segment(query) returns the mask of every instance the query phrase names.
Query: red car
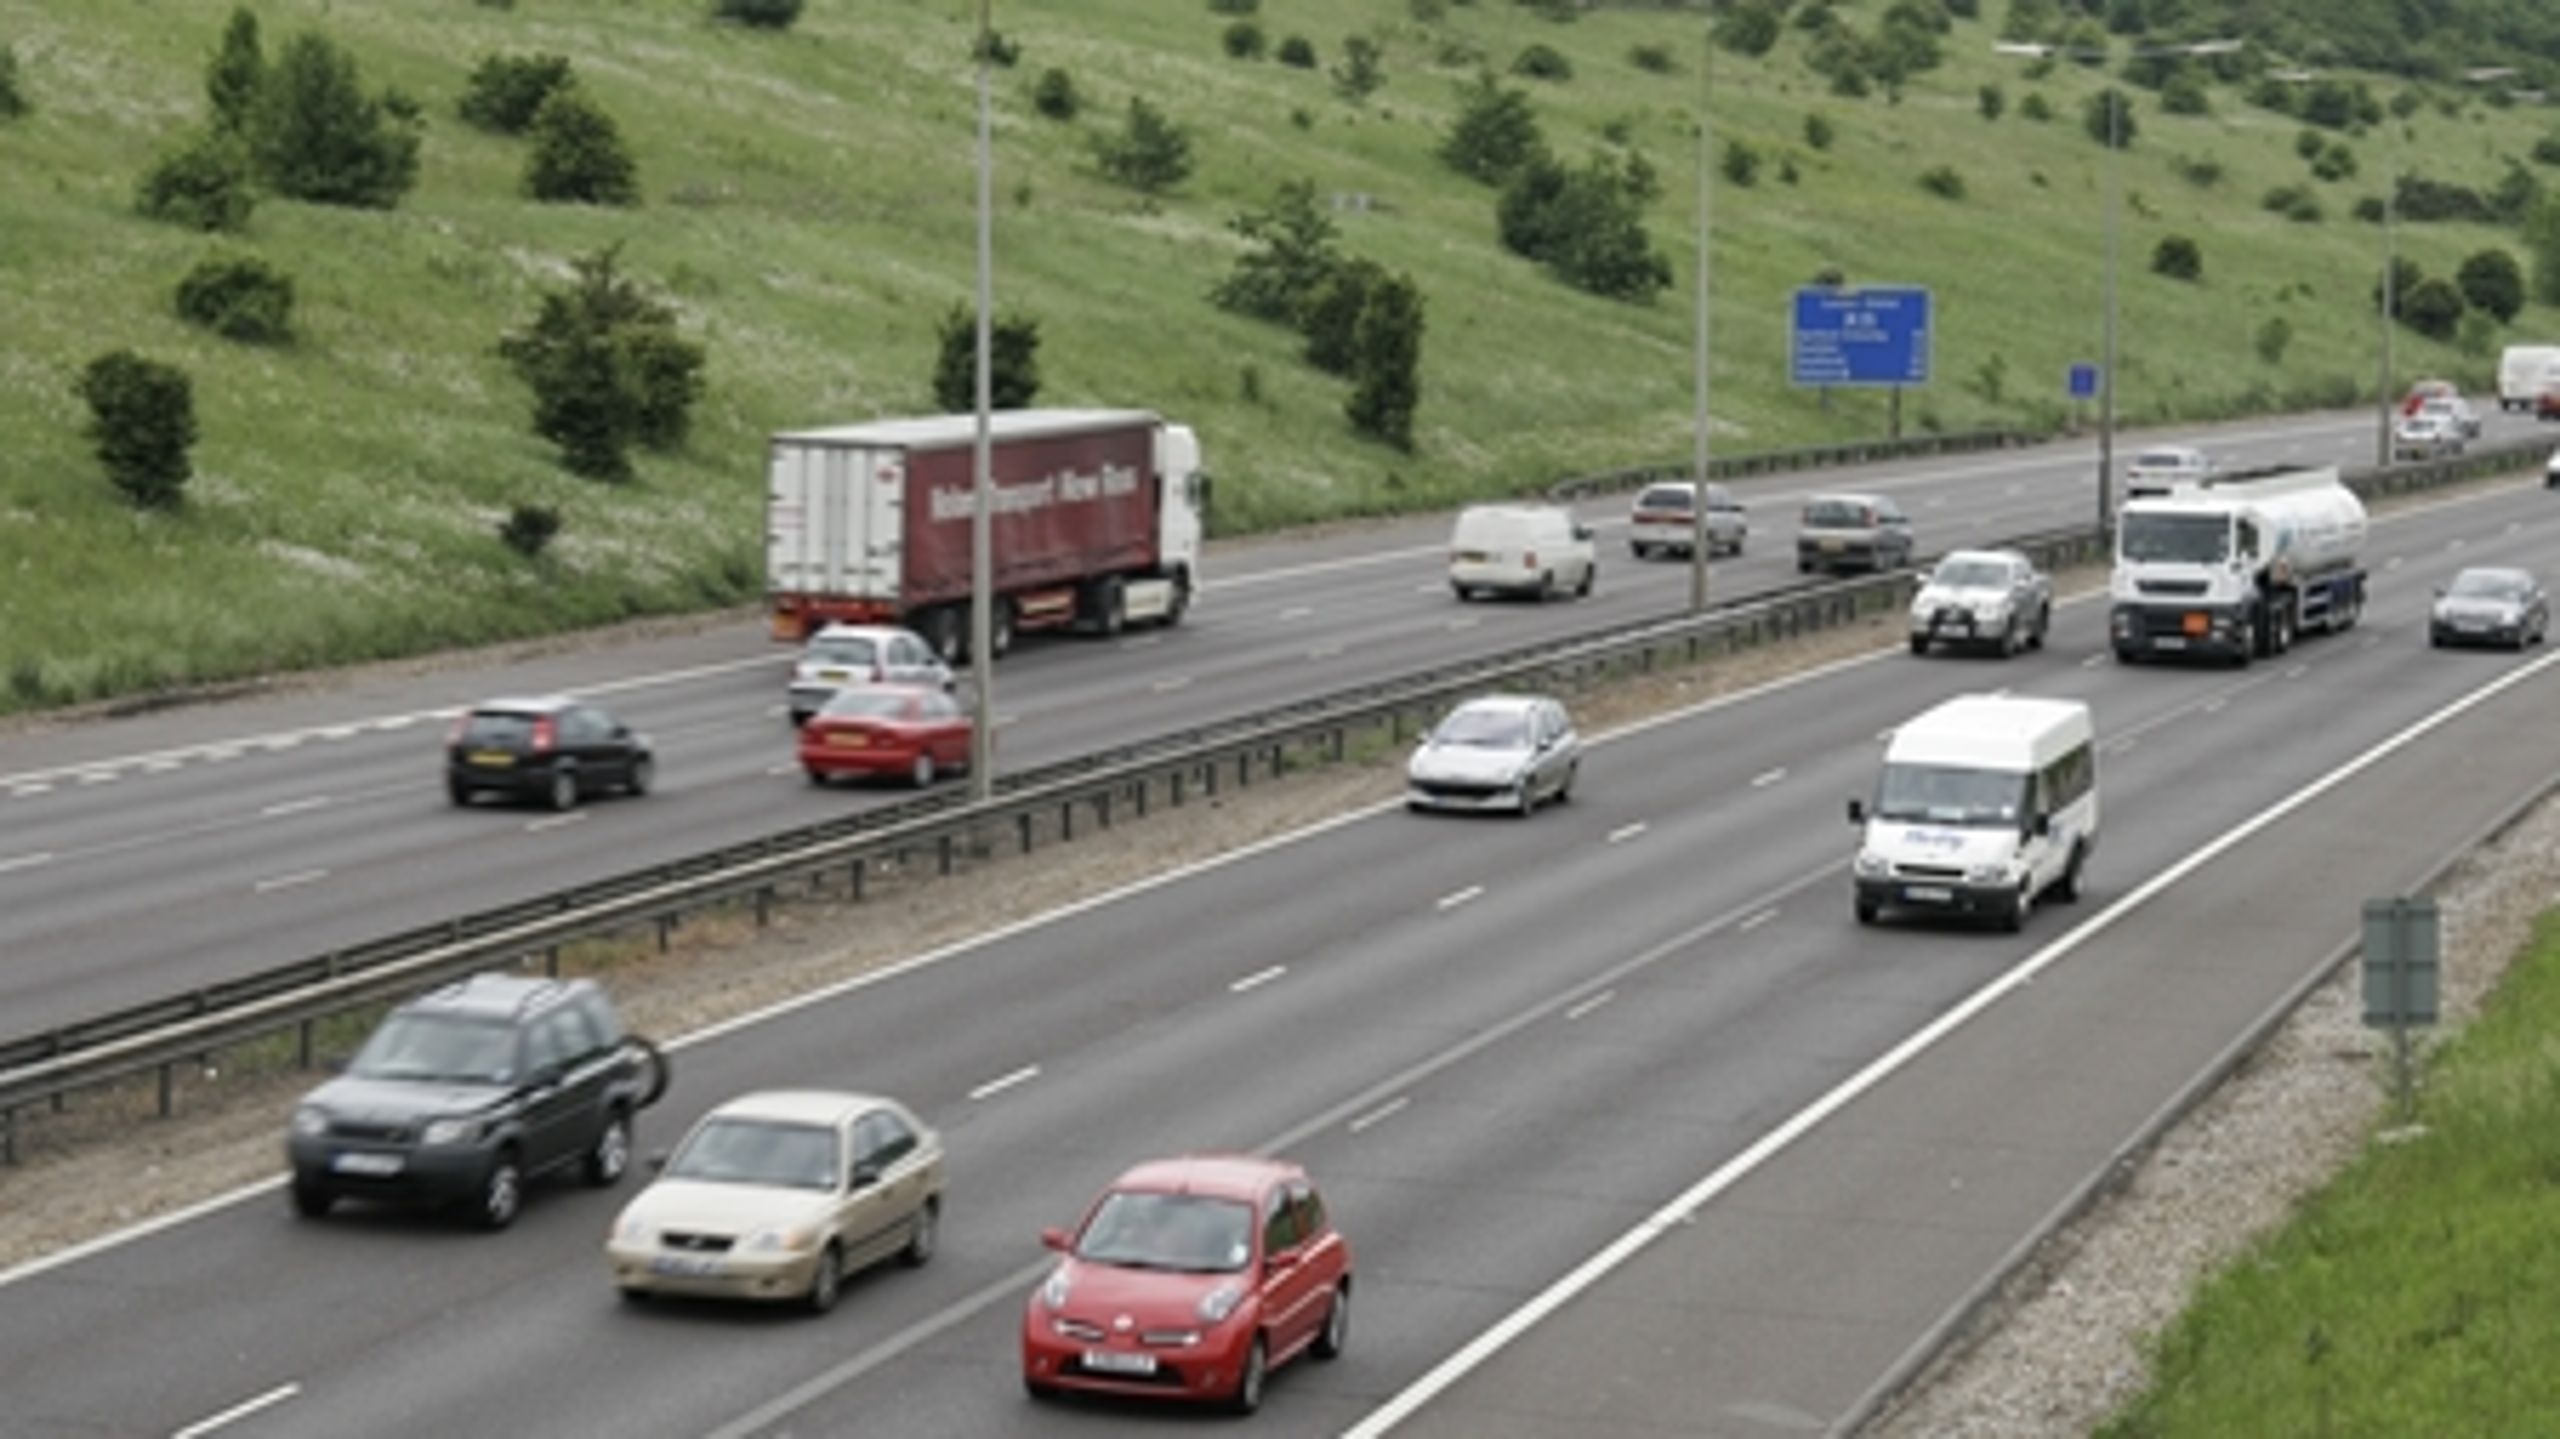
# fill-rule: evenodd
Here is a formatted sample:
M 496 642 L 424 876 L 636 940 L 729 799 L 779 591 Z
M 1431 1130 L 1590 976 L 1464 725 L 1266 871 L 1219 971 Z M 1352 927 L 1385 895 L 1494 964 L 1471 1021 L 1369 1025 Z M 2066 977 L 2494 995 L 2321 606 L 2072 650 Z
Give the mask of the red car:
M 1339 1356 L 1347 1339 L 1353 1256 L 1303 1169 L 1284 1161 L 1238 1154 L 1157 1161 L 1130 1170 L 1104 1191 L 1073 1236 L 1053 1227 L 1041 1237 L 1063 1257 L 1026 1305 L 1022 1334 L 1023 1383 L 1035 1400 L 1066 1390 L 1213 1401 L 1241 1414 L 1259 1408 L 1267 1375 L 1304 1352 L 1326 1360 Z
M 2542 389 L 2536 396 L 2535 411 L 2537 420 L 2560 420 L 2560 387 Z
M 903 776 L 920 788 L 930 785 L 941 772 L 966 769 L 972 748 L 973 722 L 951 697 L 938 689 L 913 686 L 869 686 L 840 689 L 799 731 L 799 760 L 813 784 L 824 784 L 840 776 Z

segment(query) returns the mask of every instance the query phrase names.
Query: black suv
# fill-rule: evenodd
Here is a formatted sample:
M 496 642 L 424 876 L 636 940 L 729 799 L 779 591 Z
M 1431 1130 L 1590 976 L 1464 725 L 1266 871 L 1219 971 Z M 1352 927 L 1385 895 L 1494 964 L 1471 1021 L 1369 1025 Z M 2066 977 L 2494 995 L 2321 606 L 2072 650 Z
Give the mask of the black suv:
M 648 739 L 597 706 L 556 697 L 486 701 L 456 719 L 447 743 L 447 786 L 454 805 L 468 805 L 481 792 L 537 797 L 555 810 L 569 810 L 581 797 L 617 791 L 643 796 L 654 778 L 654 756 Z
M 603 990 L 592 980 L 559 981 L 486 973 L 433 990 L 394 1009 L 339 1075 L 308 1094 L 291 1117 L 287 1146 L 292 1171 L 291 1196 L 297 1213 L 318 1219 L 341 1197 L 437 1203 L 466 1202 L 482 1227 L 503 1228 L 515 1219 L 527 1181 L 576 1166 L 590 1185 L 607 1186 L 620 1180 L 632 1156 L 632 1116 L 662 1097 L 669 1073 L 657 1046 L 623 1032 Z

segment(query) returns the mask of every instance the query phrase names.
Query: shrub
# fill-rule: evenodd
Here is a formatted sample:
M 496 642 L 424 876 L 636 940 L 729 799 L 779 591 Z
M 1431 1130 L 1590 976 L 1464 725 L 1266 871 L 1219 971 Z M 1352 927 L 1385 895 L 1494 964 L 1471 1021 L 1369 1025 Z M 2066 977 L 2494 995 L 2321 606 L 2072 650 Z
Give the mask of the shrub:
M 1977 93 L 1977 109 L 1986 121 L 1997 121 L 2005 111 L 2005 93 L 2001 86 L 1995 83 L 1987 83 L 1980 86 Z
M 2474 358 L 2486 358 L 2494 349 L 2498 328 L 2498 320 L 2475 307 L 2463 313 L 2457 328 L 2456 344 L 2463 353 Z
M 1487 184 L 1499 184 L 1529 159 L 1544 153 L 1545 145 L 1527 92 L 1503 86 L 1488 72 L 1459 87 L 1460 112 L 1438 148 L 1439 157 L 1453 169 Z
M 143 215 L 198 230 L 236 232 L 246 227 L 256 201 L 245 151 L 236 140 L 219 134 L 203 134 L 158 160 L 137 185 L 136 208 Z
M 25 115 L 31 109 L 19 86 L 18 67 L 13 46 L 0 42 L 0 120 L 11 120 Z
M 1356 430 L 1407 452 L 1413 449 L 1412 422 L 1419 397 L 1420 344 L 1425 327 L 1423 300 L 1417 285 L 1407 274 L 1382 277 L 1373 285 L 1356 321 L 1352 389 L 1345 403 L 1345 413 Z
M 1097 137 L 1094 145 L 1100 167 L 1111 179 L 1151 196 L 1180 184 L 1191 172 L 1189 135 L 1141 97 L 1131 97 L 1123 130 L 1118 135 Z
M 2271 188 L 2262 197 L 2262 207 L 2299 223 L 2316 223 L 2321 220 L 2323 212 L 2317 198 L 2307 186 L 2296 184 Z
M 215 54 L 208 63 L 205 79 L 213 129 L 226 134 L 245 134 L 267 74 L 256 16 L 243 6 L 233 11 Z
M 1212 13 L 1229 15 L 1248 16 L 1258 13 L 1260 6 L 1260 0 L 1209 0 L 1208 7 Z
M 1036 355 L 1040 341 L 1037 321 L 1029 316 L 1000 312 L 990 317 L 989 344 L 990 409 L 1020 409 L 1030 407 L 1041 386 Z M 940 322 L 932 388 L 936 406 L 942 413 L 974 413 L 976 406 L 976 313 L 972 305 L 955 303 Z
M 2453 182 L 2438 181 L 2424 176 L 2403 173 L 2397 177 L 2394 199 L 2401 220 L 2417 222 L 2442 221 L 2490 223 L 2498 218 L 2499 206 L 2473 188 Z
M 617 244 L 573 261 L 574 279 L 568 288 L 543 295 L 536 318 L 501 341 L 498 352 L 535 393 L 534 430 L 560 447 L 564 466 L 588 477 L 619 481 L 632 475 L 627 451 L 634 443 L 667 450 L 683 442 L 692 405 L 702 391 L 703 349 L 675 332 L 674 312 L 619 273 Z
M 1979 0 L 1941 0 L 1945 10 L 1952 16 L 1970 20 L 1979 18 L 1980 13 Z
M 1249 19 L 1240 19 L 1230 23 L 1222 33 L 1222 46 L 1229 57 L 1239 59 L 1261 59 L 1267 51 L 1267 38 L 1259 23 Z
M 634 163 L 613 120 L 575 85 L 555 91 L 541 106 L 532 126 L 532 145 L 521 185 L 532 199 L 555 203 L 580 203 L 619 206 L 633 204 L 637 198 Z
M 2175 162 L 2175 167 L 2180 176 L 2189 183 L 2200 188 L 2208 188 L 2220 182 L 2226 172 L 2221 162 L 2210 157 L 2189 157 L 2181 155 Z
M 1536 42 L 1521 50 L 1510 66 L 1510 73 L 1530 78 L 1560 82 L 1569 80 L 1573 73 L 1571 63 L 1560 51 L 1542 42 Z
M 1631 48 L 1629 55 L 1630 63 L 1637 69 L 1658 74 L 1671 73 L 1676 67 L 1671 51 L 1667 46 L 1654 43 L 1639 43 Z
M 2387 217 L 2386 203 L 2381 197 L 2368 195 L 2360 198 L 2355 202 L 2351 212 L 2358 221 L 2371 224 L 2383 224 Z
M 1571 171 L 1542 156 L 1521 168 L 1507 183 L 1497 207 L 1498 230 L 1504 247 L 1540 263 L 1571 286 L 1604 297 L 1646 303 L 1671 282 L 1668 262 L 1653 249 L 1634 200 L 1625 193 L 1622 178 L 1602 161 Z
M 354 60 L 323 34 L 305 31 L 288 42 L 259 93 L 252 124 L 253 158 L 261 178 L 279 194 L 310 202 L 370 208 L 391 208 L 414 182 L 420 139 L 416 123 L 390 114 L 384 101 L 366 98 L 360 90 Z
M 2121 89 L 2111 86 L 2088 99 L 2084 107 L 2084 129 L 2095 142 L 2121 149 L 2130 146 L 2139 130 L 2130 97 Z
M 1329 215 L 1317 205 L 1313 181 L 1301 178 L 1282 182 L 1269 209 L 1239 213 L 1228 224 L 1251 247 L 1237 259 L 1229 275 L 1212 290 L 1210 299 L 1221 308 L 1272 322 L 1293 323 L 1327 275 L 1344 263 L 1335 246 L 1336 229 Z
M 1923 173 L 1919 178 L 1919 185 L 1929 192 L 1950 200 L 1962 200 L 1966 194 L 1966 185 L 1960 174 L 1950 166 L 1942 164 Z
M 2534 160 L 2545 165 L 2560 166 L 2560 133 L 2545 134 L 2536 140 L 2531 152 Z
M 1726 141 L 1719 163 L 1719 169 L 1726 179 L 1737 187 L 1748 188 L 1755 184 L 1761 158 L 1757 149 L 1745 140 L 1734 139 Z
M 224 337 L 247 343 L 279 344 L 290 339 L 294 289 L 290 278 L 254 258 L 208 259 L 199 262 L 180 282 L 174 296 L 177 314 Z
M 2040 92 L 2030 92 L 2020 104 L 2021 117 L 2034 122 L 2043 123 L 2051 121 L 2054 117 L 2050 104 Z
M 779 30 L 789 28 L 799 17 L 803 7 L 803 0 L 714 0 L 713 13 L 715 18 L 757 28 Z
M 2333 182 L 2352 177 L 2357 173 L 2358 165 L 2352 150 L 2342 143 L 2326 146 L 2312 163 L 2312 174 L 2319 180 Z
M 2468 257 L 2458 269 L 2454 282 L 2469 305 L 2492 316 L 2501 324 L 2512 322 L 2525 304 L 2526 292 L 2523 268 L 2512 253 L 2503 249 L 2492 248 L 2479 251 Z
M 1356 104 L 1363 102 L 1385 83 L 1380 48 L 1375 41 L 1364 35 L 1353 35 L 1344 40 L 1340 59 L 1329 73 L 1337 93 Z
M 2270 365 L 2280 365 L 2294 335 L 2293 327 L 2283 316 L 2271 316 L 2259 326 L 2254 336 L 2254 348 L 2260 359 Z
M 994 68 L 1013 68 L 1021 58 L 1021 45 L 1001 32 L 990 28 L 973 38 L 970 53 L 971 62 L 983 60 Z
M 122 349 L 98 356 L 85 367 L 74 390 L 89 406 L 92 418 L 86 432 L 111 481 L 134 504 L 148 508 L 174 508 L 192 474 L 188 451 L 198 437 L 190 381 L 183 371 Z
M 1305 341 L 1303 356 L 1312 366 L 1333 375 L 1350 375 L 1356 359 L 1356 326 L 1372 291 L 1388 277 L 1384 268 L 1367 259 L 1354 259 L 1333 265 L 1306 295 L 1295 320 Z
M 2408 294 L 2401 308 L 2401 320 L 2424 335 L 2437 340 L 2446 340 L 2454 335 L 2463 318 L 2467 305 L 2457 287 L 2443 276 L 2422 279 Z
M 569 58 L 557 54 L 493 55 L 484 56 L 468 78 L 457 108 L 460 118 L 478 128 L 504 134 L 521 134 L 530 127 L 546 99 L 572 79 Z
M 2211 112 L 2210 96 L 2203 82 L 2192 71 L 2182 70 L 2170 77 L 2161 89 L 2160 102 L 2162 110 L 2167 113 L 2188 116 L 2204 116 Z
M 2316 158 L 2328 143 L 2327 137 L 2320 130 L 2313 128 L 2303 128 L 2295 136 L 2294 148 L 2298 157 L 2308 161 Z
M 2171 235 L 2162 238 L 2155 247 L 2151 261 L 2151 272 L 2170 278 L 2190 282 L 2201 281 L 2202 261 L 2200 248 L 2194 239 L 2181 235 Z
M 1061 121 L 1072 120 L 1080 109 L 1081 101 L 1071 76 L 1064 69 L 1053 67 L 1042 73 L 1034 87 L 1033 96 L 1034 107 L 1041 114 Z
M 1777 42 L 1782 29 L 1779 11 L 1767 0 L 1740 0 L 1717 21 L 1712 32 L 1715 44 L 1732 53 L 1755 58 L 1765 55 Z
M 558 509 L 548 506 L 517 504 L 499 528 L 499 537 L 507 547 L 528 559 L 538 558 L 561 529 L 562 521 Z
M 1312 44 L 1304 36 L 1292 35 L 1282 40 L 1275 53 L 1279 62 L 1295 68 L 1312 69 L 1318 65 L 1318 57 Z

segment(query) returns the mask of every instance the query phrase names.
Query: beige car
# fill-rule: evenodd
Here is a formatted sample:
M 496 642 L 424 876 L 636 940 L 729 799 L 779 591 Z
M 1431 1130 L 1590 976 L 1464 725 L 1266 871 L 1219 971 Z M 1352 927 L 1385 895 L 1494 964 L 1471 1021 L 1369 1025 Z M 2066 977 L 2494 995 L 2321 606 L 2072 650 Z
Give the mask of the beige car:
M 894 1255 L 910 1267 L 925 1263 L 935 1248 L 944 1175 L 944 1154 L 937 1135 L 897 1102 L 873 1096 L 827 1091 L 766 1091 L 735 1098 L 704 1116 L 660 1167 L 659 1177 L 623 1208 L 605 1248 L 615 1285 L 630 1300 L 658 1293 L 800 1303 L 820 1314 L 834 1307 L 844 1277 Z

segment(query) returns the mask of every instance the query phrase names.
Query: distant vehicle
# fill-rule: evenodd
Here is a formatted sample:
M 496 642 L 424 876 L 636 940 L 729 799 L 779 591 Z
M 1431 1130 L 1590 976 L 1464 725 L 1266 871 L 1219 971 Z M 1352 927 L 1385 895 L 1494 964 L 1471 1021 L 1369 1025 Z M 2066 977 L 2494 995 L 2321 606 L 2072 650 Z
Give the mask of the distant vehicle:
M 1002 656 L 1016 632 L 1052 628 L 1116 635 L 1131 620 L 1177 624 L 1198 592 L 1202 518 L 1207 491 L 1194 431 L 1141 410 L 1000 410 L 991 415 L 991 547 L 997 576 L 989 648 Z M 975 416 L 956 414 L 777 433 L 768 447 L 767 585 L 774 637 L 798 643 L 828 622 L 901 625 L 916 631 L 948 663 L 966 659 L 972 622 Z
M 2139 451 L 2127 467 L 2127 495 L 2132 496 L 2166 493 L 2181 485 L 2201 482 L 2211 474 L 2211 464 L 2199 449 L 2179 446 L 2156 446 Z
M 829 624 L 809 639 L 796 663 L 786 690 L 787 707 L 793 724 L 803 723 L 839 690 L 849 685 L 874 684 L 922 685 L 949 691 L 954 685 L 953 672 L 917 634 L 893 627 Z
M 2546 463 L 2545 471 L 2546 477 L 2546 488 L 2560 488 L 2560 450 L 2555 450 Z
M 2477 439 L 2482 429 L 2482 419 L 2466 399 L 2458 395 L 2432 397 L 2422 402 L 2419 412 L 2420 416 L 2434 416 L 2448 421 L 2462 439 Z
M 2393 428 L 2392 453 L 2395 461 L 2424 461 L 2445 458 L 2460 454 L 2464 446 L 2464 439 L 2458 422 L 2449 415 L 2423 411 L 2404 417 Z
M 1892 498 L 1876 494 L 1827 494 L 1810 497 L 1802 509 L 1797 540 L 1797 568 L 1800 573 L 1858 568 L 1881 571 L 1908 566 L 1912 561 L 1915 543 L 1908 518 Z
M 2512 345 L 2502 351 L 2499 370 L 2499 398 L 2501 411 L 2533 408 L 2538 397 L 2560 373 L 2560 345 Z
M 2413 384 L 2401 403 L 2399 412 L 2404 416 L 2417 414 L 2427 400 L 2450 396 L 2459 396 L 2460 388 L 2451 381 L 2440 379 L 2421 379 Z
M 2543 587 L 2529 571 L 2508 567 L 2472 567 L 2459 572 L 2449 586 L 2436 589 L 2430 620 L 2430 645 L 2436 648 L 2460 644 L 2493 644 L 2519 649 L 2546 639 L 2550 617 L 2549 602 Z
M 1646 487 L 1636 498 L 1631 518 L 1630 545 L 1634 557 L 1642 559 L 1663 553 L 1690 556 L 1695 544 L 1694 483 L 1684 481 L 1660 483 Z M 1748 536 L 1747 511 L 1727 486 L 1711 482 L 1707 487 L 1707 537 L 1710 554 L 1741 555 Z
M 1450 544 L 1449 576 L 1453 591 L 1462 602 L 1490 594 L 1518 595 L 1547 600 L 1567 592 L 1586 597 L 1594 591 L 1597 566 L 1595 532 L 1561 506 L 1529 504 L 1487 504 L 1468 506 L 1457 517 Z
M 648 793 L 654 781 L 654 753 L 650 741 L 600 707 L 554 696 L 491 700 L 477 705 L 456 719 L 447 737 L 447 789 L 452 804 L 467 807 L 482 793 L 537 798 L 557 812 L 573 809 L 581 798 L 618 791 L 637 797 Z
M 1917 592 L 1909 611 L 1909 644 L 1913 655 L 1927 655 L 1933 643 L 1988 645 L 2005 658 L 2045 644 L 2051 621 L 2052 581 L 2026 555 L 2014 550 L 1959 550 L 1944 557 Z
M 1026 1303 L 1021 1334 L 1022 1382 L 1035 1400 L 1072 1390 L 1217 1402 L 1240 1414 L 1259 1409 L 1268 1375 L 1303 1353 L 1324 1361 L 1338 1358 L 1347 1344 L 1354 1271 L 1353 1253 L 1303 1169 L 1285 1161 L 1240 1155 L 1190 1157 L 1140 1165 L 1113 1181 L 1073 1234 L 1053 1227 L 1041 1240 L 1061 1258 Z
M 1447 715 L 1420 743 L 1408 762 L 1407 806 L 1413 810 L 1498 810 L 1528 817 L 1544 799 L 1567 802 L 1578 773 L 1581 746 L 1570 717 L 1561 702 L 1538 696 L 1492 695 L 1469 700 Z
M 2537 394 L 2534 404 L 2534 413 L 2537 421 L 2560 420 L 2560 383 L 2546 387 Z
M 974 719 L 940 688 L 913 686 L 866 686 L 838 691 L 800 730 L 798 759 L 813 785 L 844 777 L 883 776 L 904 778 L 917 788 L 929 787 L 941 774 L 965 771 L 971 759 Z
M 2177 495 L 2129 500 L 2120 512 L 2110 584 L 2112 647 L 2117 660 L 2128 663 L 2160 655 L 2215 655 L 2245 665 L 2254 658 L 2285 653 L 2299 633 L 2344 630 L 2358 621 L 2365 595 L 2366 512 L 2334 468 L 2275 467 L 2225 474 Z
M 601 987 L 587 979 L 560 981 L 485 973 L 429 991 L 388 1014 L 340 1074 L 306 1094 L 292 1115 L 287 1143 L 293 1207 L 306 1218 L 322 1218 L 341 1198 L 467 1204 L 476 1223 L 494 1230 L 512 1224 L 531 1180 L 575 1168 L 590 1185 L 611 1186 L 623 1176 L 631 1153 L 633 1116 L 663 1096 L 669 1072 L 656 1046 L 625 1033 Z
M 1948 700 L 1892 731 L 1871 807 L 1853 798 L 1847 806 L 1850 822 L 1862 828 L 1862 843 L 1853 864 L 1854 912 L 1860 924 L 1872 923 L 1893 909 L 1990 916 L 2011 932 L 2023 927 L 2037 899 L 2048 891 L 2064 902 L 2077 900 L 2100 825 L 2091 711 L 2081 701 L 1977 694 Z
M 912 1268 L 930 1261 L 937 1244 L 945 1164 L 940 1138 L 903 1106 L 889 1099 L 830 1090 L 754 1092 L 725 1102 L 703 1117 L 661 1165 L 659 1176 L 623 1208 L 605 1244 L 608 1267 L 619 1294 L 635 1301 L 659 1294 L 798 1303 L 817 1314 L 834 1308 L 844 1279 L 893 1256 Z

